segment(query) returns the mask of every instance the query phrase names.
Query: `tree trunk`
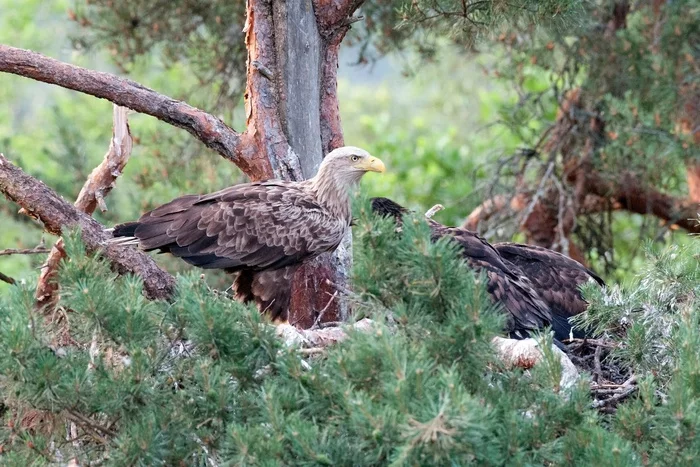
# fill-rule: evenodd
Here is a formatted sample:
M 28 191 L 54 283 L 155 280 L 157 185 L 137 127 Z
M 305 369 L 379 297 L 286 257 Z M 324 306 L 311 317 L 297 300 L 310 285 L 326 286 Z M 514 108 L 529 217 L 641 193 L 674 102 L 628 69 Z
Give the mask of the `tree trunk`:
M 247 135 L 259 156 L 265 156 L 269 162 L 269 170 L 260 177 L 300 180 L 314 176 L 325 154 L 335 148 L 343 145 L 336 90 L 336 75 L 338 63 L 338 47 L 349 27 L 349 17 L 361 2 L 300 0 L 289 2 L 282 0 L 248 0 L 247 17 L 245 29 L 248 52 L 248 76 L 246 96 Z M 321 321 L 337 321 L 347 318 L 347 311 L 336 294 L 337 286 L 345 287 L 351 260 L 350 235 L 333 255 L 323 255 L 300 269 L 294 277 L 293 292 L 289 318 L 291 323 L 304 328 L 310 327 L 322 312 Z
M 315 175 L 324 155 L 343 144 L 337 96 L 338 48 L 354 20 L 351 16 L 362 0 L 247 0 L 245 30 L 248 53 L 245 102 L 247 127 L 245 132 L 239 134 L 218 118 L 201 110 L 158 93 L 130 80 L 60 62 L 30 51 L 0 45 L 0 71 L 11 73 L 54 84 L 108 100 L 118 105 L 147 114 L 184 129 L 239 167 L 253 181 L 274 178 L 299 181 Z M 337 296 L 336 290 L 344 290 L 350 264 L 350 239 L 349 235 L 335 254 L 322 256 L 299 271 L 294 280 L 290 321 L 300 327 L 309 327 L 321 316 L 318 322 L 342 320 L 348 315 Z M 63 211 L 42 210 L 47 230 L 59 234 L 65 215 L 82 216 L 71 206 L 64 202 Z M 19 204 L 35 209 L 44 205 L 27 190 L 14 194 L 14 184 L 0 184 L 0 191 Z M 172 277 L 166 277 L 149 289 L 152 279 L 142 273 L 150 296 L 165 299 L 172 291 Z M 125 271 L 147 271 L 140 256 L 116 257 L 107 256 Z

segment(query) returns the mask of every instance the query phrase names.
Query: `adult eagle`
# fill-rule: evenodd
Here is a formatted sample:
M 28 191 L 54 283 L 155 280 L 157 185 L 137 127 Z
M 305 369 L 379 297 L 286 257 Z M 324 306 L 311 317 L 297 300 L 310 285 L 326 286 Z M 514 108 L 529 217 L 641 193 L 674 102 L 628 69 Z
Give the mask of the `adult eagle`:
M 330 152 L 323 160 L 315 177 L 299 182 L 274 180 L 236 185 L 211 194 L 182 196 L 142 215 L 138 221 L 117 225 L 112 231 L 113 243 L 137 245 L 146 251 L 158 250 L 172 254 L 195 266 L 206 269 L 221 269 L 229 273 L 238 273 L 233 285 L 236 298 L 244 302 L 255 301 L 260 311 L 268 314 L 272 321 L 286 322 L 291 295 L 291 279 L 296 269 L 304 262 L 325 252 L 332 252 L 337 248 L 351 225 L 350 189 L 367 171 L 384 172 L 385 166 L 381 160 L 356 147 L 341 147 Z
M 485 271 L 488 279 L 488 291 L 497 302 L 501 303 L 510 316 L 505 330 L 512 335 L 527 335 L 529 331 L 551 325 L 557 340 L 568 339 L 571 332 L 574 336 L 583 337 L 583 333 L 572 328 L 568 318 L 586 310 L 588 304 L 582 297 L 579 286 L 590 280 L 604 286 L 602 279 L 579 263 L 561 254 L 544 248 L 513 243 L 502 243 L 492 245 L 475 233 L 463 228 L 450 228 L 428 218 L 433 240 L 447 235 L 451 236 L 459 246 L 468 265 L 478 271 Z M 372 211 L 385 216 L 392 216 L 399 220 L 408 210 L 388 198 L 372 198 Z

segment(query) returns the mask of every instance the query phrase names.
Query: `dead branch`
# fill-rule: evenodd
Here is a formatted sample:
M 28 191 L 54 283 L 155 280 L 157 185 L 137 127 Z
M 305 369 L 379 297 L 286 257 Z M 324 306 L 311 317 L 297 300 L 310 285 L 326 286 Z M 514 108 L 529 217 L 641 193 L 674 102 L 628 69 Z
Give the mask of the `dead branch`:
M 524 193 L 520 193 L 509 199 L 504 195 L 497 195 L 492 198 L 486 200 L 474 209 L 465 220 L 460 227 L 473 231 L 477 230 L 479 223 L 488 221 L 496 214 L 504 210 L 507 206 L 512 210 L 517 212 L 525 208 L 529 201 L 528 197 Z
M 0 256 L 19 255 L 23 255 L 40 254 L 47 253 L 51 250 L 49 248 L 41 247 L 36 247 L 31 249 L 8 249 L 0 250 Z
M 104 203 L 104 198 L 113 188 L 117 179 L 121 174 L 131 154 L 133 143 L 127 118 L 127 108 L 113 105 L 113 130 L 110 144 L 101 164 L 92 171 L 80 192 L 75 203 L 76 208 L 91 215 L 98 205 L 103 213 L 108 209 Z
M 67 257 L 66 253 L 64 249 L 63 239 L 59 238 L 52 248 L 46 260 L 42 266 L 40 275 L 35 293 L 36 305 L 38 309 L 44 309 L 47 311 L 53 309 L 56 302 L 56 292 L 58 289 L 58 285 L 54 280 L 61 261 Z
M 595 350 L 594 355 L 594 363 L 593 382 L 597 384 L 600 380 L 602 376 L 601 357 L 602 347 L 598 346 Z
M 563 341 L 565 344 L 571 343 L 584 343 L 589 344 L 592 346 L 610 348 L 616 348 L 619 346 L 615 342 L 606 340 L 598 339 L 591 339 L 587 338 L 585 339 L 577 338 L 568 339 Z
M 106 211 L 104 197 L 111 191 L 117 178 L 121 173 L 127 162 L 130 155 L 133 143 L 128 125 L 126 108 L 113 105 L 113 135 L 107 152 L 102 163 L 93 170 L 78 196 L 74 206 L 79 210 L 91 215 L 99 204 L 102 211 Z M 37 306 L 42 307 L 54 304 L 57 285 L 53 280 L 61 260 L 66 257 L 63 247 L 62 239 L 58 239 L 42 268 L 36 291 Z
M 617 178 L 618 182 L 614 183 L 605 180 L 602 175 L 595 171 L 589 171 L 585 177 L 583 200 L 577 207 L 578 214 L 590 214 L 609 210 L 625 210 L 638 214 L 647 215 L 651 214 L 668 223 L 674 224 L 690 233 L 700 233 L 700 226 L 696 221 L 697 215 L 700 211 L 700 203 L 664 194 L 651 187 L 647 186 L 631 174 L 625 174 Z M 528 204 L 530 198 L 521 193 L 509 200 L 501 194 L 485 201 L 471 212 L 461 226 L 470 230 L 476 230 L 479 223 L 487 221 L 496 214 L 507 208 L 515 212 L 522 211 Z
M 596 400 L 591 404 L 592 408 L 601 409 L 605 408 L 607 409 L 614 408 L 621 401 L 625 399 L 635 392 L 636 392 L 638 388 L 635 384 L 634 386 L 626 386 L 622 388 L 615 393 L 610 397 L 606 399 L 602 400 Z
M 62 235 L 65 230 L 78 227 L 81 229 L 82 239 L 89 253 L 99 251 L 113 263 L 116 270 L 120 274 L 133 273 L 143 278 L 146 295 L 152 299 L 168 299 L 174 291 L 175 281 L 171 275 L 159 268 L 149 256 L 135 249 L 114 245 L 104 246 L 109 235 L 103 231 L 104 227 L 88 215 L 76 209 L 43 183 L 28 175 L 9 161 L 6 157 L 0 154 L 0 191 L 10 200 L 24 208 L 28 214 L 42 221 L 46 230 L 55 235 Z
M 76 209 L 91 215 L 98 205 L 103 212 L 107 210 L 104 198 L 113 188 L 117 179 L 121 174 L 130 156 L 133 145 L 127 118 L 127 108 L 113 105 L 113 131 L 109 147 L 102 162 L 92 171 L 74 203 Z M 56 300 L 56 293 L 58 286 L 54 280 L 61 260 L 67 256 L 63 248 L 62 239 L 58 239 L 42 268 L 35 295 L 38 308 L 51 308 Z
M 247 146 L 240 135 L 218 118 L 206 112 L 166 96 L 133 81 L 107 73 L 90 70 L 62 62 L 31 51 L 0 44 L 0 71 L 15 74 L 80 92 L 108 100 L 116 104 L 154 117 L 165 122 L 186 130 L 207 146 L 234 163 L 251 178 L 256 178 L 262 164 L 266 163 L 256 153 L 246 150 Z
M 432 207 L 425 213 L 425 218 L 430 219 L 438 212 L 442 210 L 444 210 L 444 206 L 440 204 L 437 204 Z
M 311 331 L 320 327 L 320 323 L 322 320 L 326 312 L 332 304 L 334 300 L 338 297 L 338 291 L 336 290 L 333 294 L 329 300 L 327 304 L 319 313 L 310 329 Z

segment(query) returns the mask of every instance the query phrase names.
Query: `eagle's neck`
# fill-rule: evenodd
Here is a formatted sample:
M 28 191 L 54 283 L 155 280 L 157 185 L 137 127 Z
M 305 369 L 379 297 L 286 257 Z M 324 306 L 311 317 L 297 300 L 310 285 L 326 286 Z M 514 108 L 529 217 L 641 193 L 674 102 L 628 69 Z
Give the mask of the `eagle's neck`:
M 331 211 L 336 216 L 341 217 L 349 222 L 351 214 L 350 197 L 350 188 L 359 180 L 354 177 L 345 177 L 339 174 L 321 170 L 315 177 L 309 180 L 311 188 L 320 204 Z

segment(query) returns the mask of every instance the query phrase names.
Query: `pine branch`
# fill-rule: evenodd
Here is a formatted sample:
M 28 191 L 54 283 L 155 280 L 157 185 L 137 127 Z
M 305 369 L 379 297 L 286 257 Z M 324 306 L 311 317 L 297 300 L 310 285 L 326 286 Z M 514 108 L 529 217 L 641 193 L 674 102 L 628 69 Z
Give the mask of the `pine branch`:
M 185 103 L 168 97 L 135 82 L 107 73 L 90 70 L 62 62 L 31 51 L 0 44 L 0 71 L 10 73 L 59 86 L 108 100 L 120 106 L 153 116 L 165 122 L 186 130 L 207 146 L 234 163 L 249 176 L 255 176 L 261 162 L 252 154 L 245 153 L 246 145 L 241 135 L 224 123 L 221 119 Z
M 82 234 L 82 239 L 89 252 L 99 251 L 113 263 L 119 273 L 133 273 L 143 278 L 146 295 L 153 299 L 168 299 L 174 291 L 175 281 L 172 276 L 158 267 L 152 258 L 136 249 L 121 247 L 114 245 L 104 246 L 108 236 L 103 226 L 88 215 L 78 210 L 41 182 L 25 173 L 0 154 L 0 191 L 10 200 L 17 203 L 26 210 L 28 214 L 42 221 L 46 230 L 54 235 L 62 235 L 66 229 L 80 227 Z

